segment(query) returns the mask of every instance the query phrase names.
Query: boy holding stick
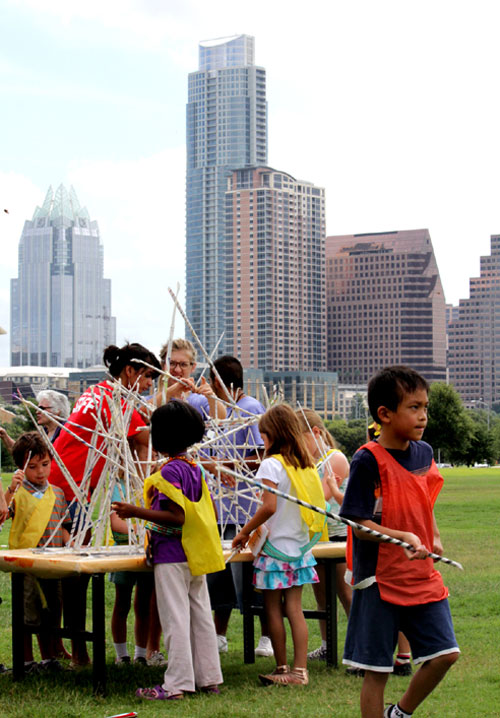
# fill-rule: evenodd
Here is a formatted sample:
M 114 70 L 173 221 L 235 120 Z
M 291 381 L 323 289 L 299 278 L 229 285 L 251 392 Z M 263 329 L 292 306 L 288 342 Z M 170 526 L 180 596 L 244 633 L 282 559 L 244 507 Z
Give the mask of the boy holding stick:
M 368 387 L 368 401 L 371 414 L 381 426 L 379 439 L 368 443 L 357 452 L 351 464 L 350 477 L 340 515 L 412 545 L 413 553 L 393 544 L 380 543 L 376 537 L 353 530 L 353 600 L 348 626 L 343 663 L 365 670 L 360 702 L 362 718 L 409 718 L 413 712 L 442 679 L 459 655 L 447 599 L 448 591 L 428 554 L 432 551 L 442 556 L 443 549 L 433 511 L 434 504 L 443 482 L 434 462 L 432 448 L 421 439 L 427 423 L 428 385 L 425 379 L 409 367 L 393 366 L 380 371 L 371 380 Z M 397 704 L 384 707 L 384 691 L 389 674 L 394 670 L 392 658 L 399 631 L 403 631 L 410 642 L 414 664 L 422 664 Z

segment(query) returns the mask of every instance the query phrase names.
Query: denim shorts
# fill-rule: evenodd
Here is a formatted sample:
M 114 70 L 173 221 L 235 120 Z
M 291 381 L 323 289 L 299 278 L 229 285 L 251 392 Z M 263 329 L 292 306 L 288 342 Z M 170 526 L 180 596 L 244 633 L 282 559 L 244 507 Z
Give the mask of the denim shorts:
M 398 631 L 402 631 L 410 643 L 413 662 L 417 664 L 445 654 L 459 652 L 454 632 L 448 600 L 444 599 L 436 602 L 407 606 L 392 604 L 381 599 L 377 582 L 366 588 L 354 590 L 348 625 L 344 652 L 343 663 L 352 666 L 379 672 L 393 672 L 393 654 L 397 643 Z

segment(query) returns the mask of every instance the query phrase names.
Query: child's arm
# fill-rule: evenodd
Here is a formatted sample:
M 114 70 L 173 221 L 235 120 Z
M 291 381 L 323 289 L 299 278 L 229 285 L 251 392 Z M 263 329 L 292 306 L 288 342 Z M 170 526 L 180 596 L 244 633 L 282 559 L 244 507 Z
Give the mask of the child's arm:
M 244 548 L 248 541 L 251 532 L 270 518 L 276 512 L 277 496 L 270 492 L 264 491 L 262 499 L 262 504 L 256 512 L 252 519 L 249 520 L 241 530 L 233 539 L 232 544 L 232 548 Z M 261 483 L 272 488 L 277 487 L 274 483 L 265 479 Z
M 339 488 L 343 481 L 349 474 L 349 463 L 346 457 L 340 452 L 334 452 L 325 463 L 322 484 L 326 501 L 333 496 L 334 500 L 341 506 L 344 496 Z
M 17 469 L 12 476 L 11 482 L 5 493 L 5 498 L 8 507 L 12 505 L 12 500 L 14 495 L 19 487 L 22 483 L 24 479 L 24 473 L 21 469 Z
M 0 483 L 0 525 L 7 519 L 8 515 L 8 507 L 2 487 Z
M 403 549 L 409 560 L 426 559 L 429 553 L 429 549 L 422 544 L 418 536 L 410 532 L 402 531 L 389 528 L 378 524 L 373 521 L 353 518 L 355 522 L 379 532 L 410 544 L 415 548 L 415 552 Z M 363 532 L 359 529 L 352 529 L 358 539 L 379 542 L 382 540 L 373 535 Z
M 124 519 L 135 517 L 161 525 L 170 526 L 183 526 L 185 519 L 183 508 L 173 502 L 169 502 L 171 507 L 167 510 L 158 510 L 148 509 L 123 502 L 113 502 L 111 505 L 112 510 L 117 514 L 119 518 Z
M 433 552 L 441 556 L 443 555 L 443 546 L 441 541 L 440 534 L 437 524 L 434 512 L 433 513 Z
M 63 544 L 65 545 L 69 544 L 70 540 L 70 533 L 66 528 L 62 527 L 62 536 Z
M 112 531 L 118 533 L 128 534 L 128 526 L 125 520 L 121 519 L 115 511 L 112 511 L 110 515 L 110 526 Z

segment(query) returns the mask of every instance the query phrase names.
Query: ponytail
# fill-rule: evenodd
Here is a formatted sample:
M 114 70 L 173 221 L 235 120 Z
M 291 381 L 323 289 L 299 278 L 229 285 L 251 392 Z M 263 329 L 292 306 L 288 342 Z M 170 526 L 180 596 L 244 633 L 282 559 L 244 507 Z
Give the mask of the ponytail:
M 112 377 L 118 378 L 125 367 L 130 365 L 138 371 L 148 369 L 144 365 L 134 360 L 140 360 L 150 364 L 160 370 L 160 363 L 154 354 L 139 343 L 128 343 L 120 348 L 112 344 L 105 348 L 103 355 L 103 361 L 109 372 Z M 159 375 L 156 372 L 153 378 Z

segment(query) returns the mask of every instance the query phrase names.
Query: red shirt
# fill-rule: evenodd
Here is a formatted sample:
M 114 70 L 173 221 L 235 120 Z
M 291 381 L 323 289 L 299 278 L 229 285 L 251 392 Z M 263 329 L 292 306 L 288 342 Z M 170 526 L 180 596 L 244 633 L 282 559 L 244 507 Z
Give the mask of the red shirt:
M 113 389 L 113 383 L 104 380 L 97 385 L 90 387 L 82 394 L 76 403 L 74 409 L 54 444 L 55 449 L 77 485 L 81 484 L 84 476 L 87 459 L 95 430 L 99 429 L 97 419 L 98 412 L 105 430 L 109 430 L 110 425 L 111 413 L 107 398 L 111 396 Z M 54 459 L 51 466 L 50 483 L 62 488 L 68 503 L 73 499 L 74 493 Z M 137 434 L 146 423 L 136 410 L 132 410 L 129 424 L 127 428 L 127 437 L 131 437 Z M 104 457 L 99 457 L 92 471 L 90 483 L 91 489 L 96 487 L 105 464 Z M 105 440 L 103 436 L 97 436 L 95 440 L 95 447 L 106 453 Z M 122 397 L 121 401 L 122 413 L 127 410 L 127 402 Z

